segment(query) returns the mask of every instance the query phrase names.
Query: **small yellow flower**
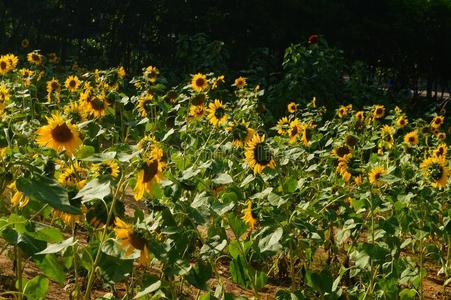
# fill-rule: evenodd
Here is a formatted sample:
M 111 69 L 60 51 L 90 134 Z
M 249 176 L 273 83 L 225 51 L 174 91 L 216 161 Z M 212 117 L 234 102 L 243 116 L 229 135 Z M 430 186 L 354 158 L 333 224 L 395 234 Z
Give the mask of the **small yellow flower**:
M 402 116 L 398 118 L 396 122 L 396 126 L 399 128 L 404 128 L 408 123 L 408 119 L 403 116 Z
M 404 136 L 404 143 L 411 145 L 417 145 L 419 141 L 418 135 L 416 131 L 412 131 L 408 133 Z
M 244 88 L 247 84 L 246 82 L 246 78 L 239 76 L 241 77 L 236 78 L 234 82 L 234 86 L 239 89 L 240 89 Z
M 80 85 L 80 81 L 77 76 L 70 76 L 66 79 L 65 83 L 65 87 L 71 92 L 76 92 L 77 90 Z
M 207 110 L 208 114 L 207 118 L 208 118 L 209 122 L 214 126 L 218 126 L 227 122 L 228 117 L 226 113 L 225 107 L 221 101 L 217 99 L 215 99 L 213 103 L 210 103 Z
M 384 116 L 385 112 L 385 107 L 382 105 L 375 105 L 374 107 L 373 114 L 373 118 L 376 119 L 380 119 Z
M 438 116 L 434 117 L 434 118 L 431 123 L 431 127 L 437 129 L 444 123 L 444 116 Z
M 385 174 L 386 171 L 384 167 L 380 166 L 376 166 L 378 167 L 375 167 L 370 171 L 368 175 L 370 183 L 375 186 L 379 186 L 383 183 L 380 181 L 380 177 Z
M 205 75 L 201 73 L 198 73 L 192 76 L 191 85 L 192 89 L 196 92 L 201 92 L 207 89 L 208 87 L 208 81 L 206 75 Z
M 293 113 L 297 111 L 297 104 L 293 102 L 290 102 L 287 106 L 288 111 L 289 113 Z

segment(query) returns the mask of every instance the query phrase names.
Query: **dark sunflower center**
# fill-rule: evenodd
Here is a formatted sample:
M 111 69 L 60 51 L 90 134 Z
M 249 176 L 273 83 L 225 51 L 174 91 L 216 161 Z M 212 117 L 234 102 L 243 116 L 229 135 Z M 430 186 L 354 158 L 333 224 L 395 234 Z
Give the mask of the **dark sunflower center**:
M 135 249 L 142 250 L 144 249 L 146 242 L 146 241 L 142 236 L 140 233 L 133 231 L 129 233 L 129 239 L 130 243 Z
M 441 119 L 436 119 L 435 122 L 435 124 L 440 125 L 441 123 Z
M 246 126 L 245 126 L 241 124 L 238 125 L 233 127 L 232 134 L 234 140 L 239 140 L 241 141 L 245 139 L 247 135 L 247 130 Z
M 69 141 L 73 138 L 73 135 L 71 131 L 68 126 L 64 123 L 59 125 L 58 125 L 53 129 L 51 130 L 51 134 L 54 140 L 60 143 L 65 143 Z
M 102 175 L 111 175 L 113 170 L 110 165 L 106 164 L 102 164 L 99 169 L 99 173 Z
M 202 78 L 197 78 L 197 80 L 195 82 L 196 86 L 199 87 L 203 87 L 205 84 L 205 80 Z
M 384 137 L 384 141 L 388 142 L 392 142 L 393 140 L 392 136 L 390 134 L 386 134 Z
M 380 176 L 381 178 L 382 173 L 381 172 L 377 172 L 377 174 L 376 172 L 374 176 L 375 180 L 379 180 Z
M 32 60 L 36 62 L 39 62 L 40 60 L 40 59 L 39 55 L 35 54 L 32 54 Z
M 403 119 L 401 119 L 400 122 L 401 125 L 405 125 L 405 120 Z
M 69 83 L 69 86 L 73 88 L 77 85 L 76 84 L 75 80 L 71 80 Z
M 430 177 L 435 181 L 439 180 L 442 176 L 444 171 L 442 166 L 441 165 L 437 163 L 434 163 L 430 165 L 429 168 Z
M 158 160 L 154 160 L 151 162 L 146 165 L 145 164 L 144 171 L 143 182 L 146 183 L 150 181 L 154 178 L 158 171 Z
M 354 147 L 356 145 L 357 141 L 357 140 L 354 136 L 350 135 L 348 135 L 345 140 L 346 144 L 350 146 L 350 147 Z
M 218 107 L 215 111 L 215 113 L 214 114 L 217 119 L 221 119 L 225 114 L 225 110 L 221 107 Z
M 299 132 L 297 127 L 295 126 L 296 127 L 292 127 L 291 130 L 291 136 L 296 136 L 298 133 Z
M 271 160 L 271 154 L 269 150 L 269 147 L 264 143 L 259 143 L 255 146 L 254 151 L 254 157 L 257 163 L 263 165 L 268 165 Z
M 94 110 L 99 111 L 100 111 L 104 110 L 105 106 L 104 102 L 101 100 L 97 98 L 96 98 L 91 101 L 91 106 Z
M 382 108 L 377 108 L 376 111 L 376 115 L 382 115 L 384 111 Z
M 415 141 L 415 137 L 414 136 L 410 136 L 408 140 L 410 144 L 411 143 L 414 143 Z
M 349 147 L 345 146 L 341 146 L 337 148 L 336 151 L 337 156 L 342 157 L 350 153 L 350 151 Z
M 0 63 L 0 68 L 3 69 L 7 69 L 7 63 L 3 61 L 1 62 Z
M 54 90 L 58 89 L 59 88 L 59 84 L 56 82 L 52 82 L 51 84 L 51 88 Z
M 444 154 L 444 148 L 440 147 L 442 148 L 439 148 L 437 153 L 439 156 L 443 156 Z

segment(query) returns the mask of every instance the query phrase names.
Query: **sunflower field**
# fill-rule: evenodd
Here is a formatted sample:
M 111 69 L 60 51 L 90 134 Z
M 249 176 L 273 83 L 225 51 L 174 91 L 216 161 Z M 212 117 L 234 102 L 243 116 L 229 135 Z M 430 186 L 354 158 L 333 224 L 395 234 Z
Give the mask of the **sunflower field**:
M 186 82 L 171 87 L 158 66 L 148 66 L 134 76 L 121 67 L 99 70 L 84 69 L 75 64 L 70 67 L 60 66 L 57 54 L 34 51 L 23 57 L 4 53 L 0 59 L 0 299 L 375 299 L 449 299 L 451 278 L 451 230 L 449 142 L 450 126 L 444 111 L 422 118 L 411 118 L 400 108 L 381 105 L 354 107 L 345 102 L 335 111 L 320 105 L 323 99 L 292 99 L 283 117 L 269 126 L 263 119 L 260 99 L 266 91 L 258 85 L 251 85 L 245 77 L 227 78 L 219 74 L 192 74 Z M 434 283 L 434 294 L 429 290 Z

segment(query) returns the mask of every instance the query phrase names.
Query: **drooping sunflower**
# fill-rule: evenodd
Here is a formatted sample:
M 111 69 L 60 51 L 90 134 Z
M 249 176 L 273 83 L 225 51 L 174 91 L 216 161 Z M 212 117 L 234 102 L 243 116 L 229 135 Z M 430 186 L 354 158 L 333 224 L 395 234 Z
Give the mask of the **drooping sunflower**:
M 235 119 L 226 129 L 227 132 L 231 133 L 233 140 L 232 139 L 232 144 L 237 147 L 242 147 L 247 144 L 248 141 L 252 138 L 254 134 L 254 130 L 251 128 L 249 128 L 249 122 L 244 122 L 246 121 L 239 122 Z
M 260 174 L 266 167 L 273 168 L 275 167 L 275 162 L 273 158 L 272 154 L 266 142 L 265 144 L 265 135 L 260 136 L 259 134 L 255 134 L 252 138 L 247 144 L 245 152 L 246 161 L 249 166 L 254 172 L 254 174 Z
M 290 122 L 287 117 L 282 117 L 282 118 L 278 120 L 276 127 L 278 134 L 283 135 L 287 134 L 288 132 L 288 126 Z
M 404 128 L 408 123 L 408 119 L 404 116 L 400 116 L 397 120 L 396 122 L 396 126 L 399 128 Z
M 119 174 L 119 166 L 117 162 L 113 160 L 110 160 L 96 164 L 93 165 L 92 170 L 94 174 L 94 176 L 110 176 L 114 178 L 117 178 Z
M 18 191 L 16 186 L 16 182 L 14 181 L 7 187 L 10 189 L 15 193 L 11 199 L 11 206 L 13 207 L 17 207 L 22 208 L 26 206 L 29 202 L 29 197 L 25 196 L 22 192 Z
M 138 172 L 136 180 L 136 184 L 134 190 L 134 198 L 138 201 L 142 199 L 144 195 L 144 192 L 151 193 L 152 189 L 154 183 L 159 183 L 163 176 L 162 173 L 164 169 L 166 164 L 164 162 L 154 158 L 153 160 L 145 161 Z
M 297 111 L 297 104 L 295 102 L 291 102 L 287 105 L 287 109 L 289 113 L 293 113 Z
M 437 148 L 433 150 L 433 156 L 436 157 L 444 157 L 446 158 L 448 148 L 446 144 L 440 144 Z
M 80 81 L 78 77 L 72 75 L 68 77 L 65 82 L 65 87 L 71 92 L 76 92 L 78 89 L 80 85 Z
M 71 123 L 75 125 L 76 124 L 86 121 L 86 112 L 83 106 L 80 102 L 76 101 L 77 102 L 71 102 L 64 107 L 64 113 Z
M 205 75 L 201 73 L 198 73 L 192 76 L 191 85 L 192 89 L 196 92 L 201 92 L 207 89 L 208 87 L 208 81 L 206 75 Z
M 332 156 L 339 158 L 346 158 L 353 154 L 352 153 L 351 149 L 348 145 L 344 144 L 332 150 Z
M 53 53 L 49 53 L 48 56 L 48 61 L 53 64 L 57 64 L 59 60 L 59 59 L 56 53 L 52 52 Z
M 36 65 L 40 65 L 42 63 L 43 59 L 42 55 L 37 51 L 34 51 L 27 54 L 27 61 L 32 64 Z
M 52 94 L 54 94 L 58 102 L 59 102 L 60 96 L 61 86 L 58 80 L 54 78 L 52 80 L 48 81 L 47 82 L 47 96 L 48 102 L 51 102 L 52 98 Z
M 362 111 L 358 111 L 355 115 L 355 119 L 357 124 L 362 124 L 364 119 L 364 112 Z
M 348 159 L 353 155 L 350 153 L 348 154 L 338 158 L 338 164 L 336 168 L 336 172 L 340 174 L 346 183 L 350 181 L 352 174 L 349 172 L 348 167 Z
M 147 93 L 139 97 L 138 104 L 137 103 L 138 111 L 141 117 L 146 118 L 144 117 L 149 117 L 153 112 L 154 107 L 152 105 L 153 99 L 153 95 L 149 93 Z
M 157 78 L 160 73 L 158 69 L 156 67 L 152 66 L 149 66 L 145 69 L 144 74 L 144 78 L 148 81 L 153 84 L 157 81 Z
M 431 127 L 437 129 L 444 123 L 444 116 L 435 116 L 431 123 Z
M 382 119 L 380 118 L 384 117 L 385 111 L 385 107 L 382 105 L 375 105 L 373 111 L 373 118 L 376 119 Z
M 423 173 L 428 179 L 433 187 L 440 189 L 446 187 L 448 180 L 450 171 L 449 170 L 447 161 L 445 156 L 434 156 L 424 160 L 419 167 L 423 170 Z
M 251 230 L 254 230 L 257 222 L 256 218 L 253 213 L 252 208 L 253 204 L 251 200 L 248 200 L 246 203 L 246 208 L 242 210 L 243 215 L 241 219 L 248 225 Z
M 405 135 L 403 139 L 404 141 L 404 143 L 411 145 L 417 145 L 419 141 L 418 135 L 416 131 L 411 131 Z
M 211 89 L 213 90 L 217 88 L 218 87 L 220 83 L 224 83 L 225 82 L 224 77 L 224 75 L 221 75 L 215 78 L 213 78 L 212 83 Z
M 0 104 L 6 104 L 10 99 L 10 95 L 9 90 L 5 85 L 1 84 L 0 85 Z
M 132 225 L 125 222 L 118 217 L 115 217 L 115 226 L 114 230 L 116 235 L 116 238 L 120 240 L 121 245 L 125 248 L 127 256 L 131 255 L 135 249 L 140 251 L 140 257 L 138 262 L 143 265 L 149 265 L 151 261 L 151 257 L 144 234 L 142 233 Z
M 246 82 L 246 78 L 239 76 L 241 77 L 236 78 L 234 82 L 234 86 L 239 89 L 240 89 L 244 88 L 247 84 Z
M 202 118 L 206 111 L 206 107 L 202 104 L 200 105 L 191 105 L 190 110 L 189 116 L 195 119 Z
M 372 168 L 368 175 L 370 183 L 375 186 L 379 186 L 383 183 L 382 182 L 380 179 L 381 176 L 385 174 L 386 171 L 384 167 L 380 166 L 379 166 Z
M 106 95 L 100 94 L 102 95 L 93 95 L 89 97 L 88 97 L 87 101 L 84 102 L 85 109 L 87 113 L 95 118 L 100 118 L 106 115 L 108 106 L 109 106 L 108 102 L 105 96 Z
M 298 118 L 297 118 L 290 122 L 288 131 L 287 131 L 289 138 L 289 143 L 295 143 L 298 138 L 302 133 L 303 127 Z
M 391 126 L 387 125 L 384 125 L 381 130 L 381 142 L 383 146 L 387 149 L 391 149 L 393 147 L 394 143 L 394 139 L 393 134 L 394 134 L 394 130 Z
M 221 101 L 215 98 L 214 102 L 209 104 L 207 111 L 208 115 L 207 118 L 212 125 L 214 126 L 218 126 L 223 124 L 226 123 L 228 117 L 226 113 L 225 107 Z
M 37 129 L 36 133 L 38 136 L 36 140 L 39 145 L 43 147 L 48 147 L 60 152 L 65 150 L 70 155 L 74 154 L 74 153 L 82 143 L 82 142 L 79 136 L 79 132 L 77 127 L 69 122 L 63 119 L 59 114 L 55 114 L 50 117 L 47 117 L 48 125 L 45 125 Z

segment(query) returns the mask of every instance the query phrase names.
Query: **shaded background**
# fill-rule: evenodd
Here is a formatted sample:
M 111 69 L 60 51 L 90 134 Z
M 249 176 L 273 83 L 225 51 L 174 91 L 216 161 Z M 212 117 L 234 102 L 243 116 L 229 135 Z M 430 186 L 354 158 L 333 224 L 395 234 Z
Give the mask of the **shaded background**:
M 274 1 L 248 0 L 244 1 L 230 0 L 207 1 L 203 0 L 154 0 L 113 1 L 74 0 L 70 1 L 50 0 L 0 0 L 0 46 L 3 53 L 11 51 L 22 54 L 38 48 L 44 53 L 55 52 L 61 57 L 63 64 L 75 61 L 88 67 L 105 67 L 123 65 L 131 72 L 139 72 L 143 66 L 155 65 L 164 71 L 171 83 L 178 83 L 194 72 L 209 72 L 222 73 L 232 77 L 245 74 L 252 81 L 260 83 L 268 90 L 267 96 L 274 103 L 276 98 L 283 98 L 283 104 L 293 96 L 307 98 L 319 92 L 284 94 L 287 84 L 281 86 L 280 81 L 287 80 L 286 48 L 298 43 L 308 48 L 307 39 L 311 34 L 319 34 L 326 54 L 343 63 L 332 67 L 340 69 L 340 73 L 332 76 L 327 80 L 339 80 L 349 77 L 377 85 L 377 89 L 394 88 L 394 92 L 355 97 L 349 89 L 328 94 L 321 95 L 325 102 L 332 104 L 346 97 L 352 102 L 366 101 L 378 97 L 399 98 L 403 91 L 411 90 L 414 95 L 407 95 L 409 99 L 421 97 L 419 91 L 427 90 L 427 98 L 439 98 L 435 92 L 448 92 L 451 76 L 451 1 L 447 0 L 284 0 Z M 29 49 L 20 49 L 20 42 L 25 38 L 30 41 Z M 326 82 L 326 89 L 341 89 L 340 85 Z M 330 55 L 329 50 L 337 50 Z M 352 73 L 360 69 L 358 75 Z

